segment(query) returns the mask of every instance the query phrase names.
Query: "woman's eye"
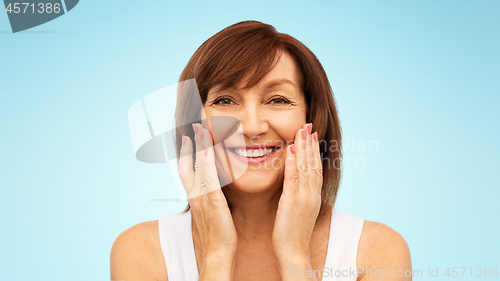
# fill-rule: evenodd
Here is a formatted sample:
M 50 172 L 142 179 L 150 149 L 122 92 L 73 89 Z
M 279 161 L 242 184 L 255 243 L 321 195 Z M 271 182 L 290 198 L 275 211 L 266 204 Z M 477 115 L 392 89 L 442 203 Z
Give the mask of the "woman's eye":
M 215 101 L 214 104 L 229 105 L 233 103 L 234 102 L 230 99 L 226 98 L 222 98 L 220 99 Z
M 271 103 L 278 104 L 288 104 L 289 102 L 289 101 L 283 98 L 276 98 L 272 100 L 271 99 Z

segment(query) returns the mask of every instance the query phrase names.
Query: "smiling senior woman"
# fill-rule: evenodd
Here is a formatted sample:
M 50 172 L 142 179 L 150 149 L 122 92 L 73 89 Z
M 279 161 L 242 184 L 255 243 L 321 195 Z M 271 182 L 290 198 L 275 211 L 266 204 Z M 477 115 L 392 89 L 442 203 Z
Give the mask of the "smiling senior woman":
M 190 94 L 179 96 L 176 114 L 178 128 L 177 151 L 179 157 L 193 154 L 197 157 L 180 157 L 179 172 L 186 192 L 191 195 L 209 185 L 214 191 L 190 197 L 188 206 L 184 212 L 137 224 L 119 235 L 111 249 L 111 280 L 387 280 L 410 280 L 411 263 L 409 249 L 404 239 L 394 230 L 383 224 L 367 220 L 333 209 L 341 177 L 341 130 L 333 94 L 325 72 L 314 54 L 300 42 L 291 36 L 277 32 L 272 26 L 254 21 L 246 21 L 228 27 L 208 39 L 195 53 L 181 74 L 180 81 L 195 78 L 203 108 L 192 108 Z M 226 140 L 227 156 L 233 170 L 243 169 L 244 173 L 221 188 L 217 172 L 221 170 L 218 164 L 225 161 L 225 154 L 213 146 L 213 130 L 207 122 L 196 123 L 190 128 L 182 125 L 188 120 L 207 120 L 212 116 L 227 116 L 235 118 L 241 123 L 240 130 L 235 133 L 244 139 L 244 146 L 238 146 L 230 138 Z M 277 166 L 268 163 L 283 163 Z

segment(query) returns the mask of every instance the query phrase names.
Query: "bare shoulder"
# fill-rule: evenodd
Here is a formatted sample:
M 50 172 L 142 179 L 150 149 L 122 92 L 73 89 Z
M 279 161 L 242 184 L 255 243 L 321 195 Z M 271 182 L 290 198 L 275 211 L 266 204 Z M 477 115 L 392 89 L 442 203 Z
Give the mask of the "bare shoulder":
M 405 271 L 409 275 L 412 269 L 411 262 L 411 257 L 409 248 L 403 236 L 389 226 L 379 222 L 365 220 L 359 244 L 358 251 L 357 263 L 363 272 L 359 274 L 358 280 L 368 281 L 369 280 L 386 280 L 386 278 L 390 280 L 412 280 L 411 276 L 405 278 Z M 379 276 L 375 276 L 376 272 L 377 269 Z
M 123 231 L 115 240 L 112 247 L 110 257 L 110 266 L 111 280 L 167 280 L 167 273 L 159 239 L 158 220 L 139 223 Z

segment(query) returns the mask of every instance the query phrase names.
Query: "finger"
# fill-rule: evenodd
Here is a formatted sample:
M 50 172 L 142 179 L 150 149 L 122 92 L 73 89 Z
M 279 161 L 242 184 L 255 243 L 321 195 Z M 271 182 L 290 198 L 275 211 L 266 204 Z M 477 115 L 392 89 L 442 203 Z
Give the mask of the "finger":
M 307 159 L 307 138 L 306 123 L 303 128 L 298 131 L 295 142 L 295 146 L 294 146 L 296 154 L 297 168 L 299 180 L 299 187 L 300 189 L 304 188 L 308 188 L 309 176 L 308 166 Z
M 203 183 L 204 185 L 203 179 L 204 181 L 203 174 L 205 173 L 203 169 L 203 150 L 201 141 L 201 132 L 199 123 L 193 124 L 193 128 L 195 135 L 195 157 L 196 155 L 195 163 L 194 180 L 193 191 L 190 197 L 191 198 L 197 197 L 201 195 L 201 190 Z
M 308 185 L 311 191 L 316 189 L 317 179 L 315 172 L 314 173 L 315 165 L 314 154 L 312 146 L 312 124 L 310 123 L 306 125 L 306 150 L 307 160 L 306 160 L 308 171 Z
M 317 168 L 313 171 L 317 174 L 316 187 L 317 187 L 319 192 L 321 193 L 322 186 L 323 182 L 323 175 L 322 162 L 320 150 L 319 141 L 317 132 L 315 132 L 312 136 L 312 146 L 314 154 L 314 158 L 315 164 L 313 165 Z
M 199 202 L 201 202 L 202 206 L 207 203 L 221 199 L 223 195 L 220 189 L 220 184 L 218 179 L 213 150 L 213 143 L 211 135 L 209 131 L 203 127 L 203 125 L 197 123 L 192 126 L 195 132 L 196 146 L 197 151 L 196 154 L 194 187 L 195 193 L 192 195 L 197 197 Z M 215 190 L 215 194 L 211 192 Z
M 203 176 L 204 176 L 204 181 L 206 185 L 204 191 L 202 188 L 202 192 L 207 193 L 221 188 L 219 182 L 217 170 L 215 162 L 215 158 L 213 146 L 213 142 L 212 137 L 210 131 L 202 126 L 200 126 L 200 136 L 203 150 L 202 163 L 205 172 Z M 215 192 L 218 194 L 220 192 Z
M 200 137 L 202 146 L 207 148 L 213 146 L 213 140 L 210 131 L 201 125 L 200 126 Z
M 186 192 L 188 195 L 192 192 L 193 186 L 194 180 L 193 182 L 194 177 L 193 164 L 193 145 L 191 140 L 189 137 L 182 135 L 182 144 L 180 153 L 179 166 L 179 176 Z
M 298 189 L 299 183 L 297 167 L 295 149 L 294 144 L 292 144 L 287 147 L 286 154 L 285 167 L 285 171 L 283 189 L 283 193 L 290 191 L 295 193 Z

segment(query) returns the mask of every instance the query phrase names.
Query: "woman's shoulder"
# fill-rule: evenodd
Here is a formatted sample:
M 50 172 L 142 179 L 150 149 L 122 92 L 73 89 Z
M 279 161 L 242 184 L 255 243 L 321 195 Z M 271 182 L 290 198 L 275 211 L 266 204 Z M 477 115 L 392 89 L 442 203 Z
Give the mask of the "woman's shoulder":
M 386 270 L 390 269 L 393 275 L 399 270 L 405 271 L 411 269 L 411 259 L 409 247 L 402 235 L 392 228 L 382 223 L 373 221 L 365 220 L 362 231 L 359 243 L 357 259 L 358 268 L 359 267 L 374 271 L 383 269 Z M 358 280 L 366 280 L 371 278 L 362 278 L 366 274 L 361 274 Z
M 152 220 L 139 223 L 123 231 L 115 240 L 112 247 L 110 256 L 111 280 L 167 280 L 167 276 L 164 258 L 161 248 L 159 236 L 158 220 Z

